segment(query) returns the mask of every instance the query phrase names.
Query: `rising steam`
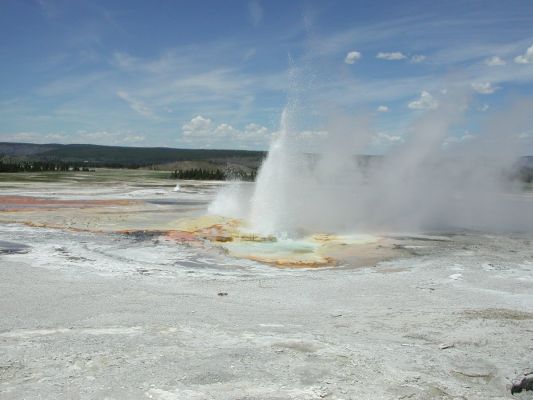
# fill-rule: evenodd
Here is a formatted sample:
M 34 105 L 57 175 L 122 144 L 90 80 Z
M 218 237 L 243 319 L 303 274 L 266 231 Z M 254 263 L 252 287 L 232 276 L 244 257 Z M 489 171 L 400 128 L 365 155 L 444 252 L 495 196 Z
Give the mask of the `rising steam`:
M 255 186 L 251 192 L 237 185 L 223 188 L 209 210 L 217 214 L 246 219 L 252 231 L 262 234 L 295 236 L 316 232 L 328 233 L 408 230 L 414 231 L 470 229 L 485 230 L 533 230 L 533 200 L 522 192 L 520 185 L 511 181 L 508 175 L 520 155 L 519 134 L 532 126 L 533 101 L 522 99 L 488 118 L 471 140 L 455 143 L 449 147 L 442 146 L 465 117 L 469 101 L 469 94 L 466 89 L 455 88 L 438 98 L 439 108 L 428 110 L 412 123 L 407 132 L 405 142 L 393 148 L 385 157 L 368 161 L 355 155 L 363 155 L 375 136 L 369 126 L 369 118 L 338 116 L 329 118 L 327 129 L 328 134 L 311 153 L 302 151 L 297 116 L 305 115 L 305 109 L 293 98 L 282 114 L 279 133 L 270 148 L 268 155 L 260 169 Z

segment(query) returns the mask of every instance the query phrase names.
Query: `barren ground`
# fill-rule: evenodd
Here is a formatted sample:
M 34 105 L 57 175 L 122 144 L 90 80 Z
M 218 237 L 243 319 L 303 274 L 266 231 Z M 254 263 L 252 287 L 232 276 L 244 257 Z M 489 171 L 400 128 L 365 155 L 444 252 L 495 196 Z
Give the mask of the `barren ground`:
M 219 250 L 192 243 L 175 243 L 155 233 L 131 233 L 143 229 L 165 230 L 181 217 L 202 215 L 215 187 L 195 183 L 178 194 L 172 192 L 172 182 L 143 177 L 133 183 L 109 180 L 107 185 L 78 179 L 34 184 L 11 182 L 0 183 L 1 195 L 70 200 L 129 200 L 125 203 L 65 207 L 33 206 L 22 210 L 0 210 L 0 399 L 492 399 L 531 398 L 531 392 L 512 395 L 508 387 L 513 379 L 533 370 L 533 236 L 526 234 L 493 234 L 462 232 L 426 236 L 401 235 L 390 238 L 401 250 L 396 258 L 359 268 L 348 264 L 319 269 L 280 269 L 248 260 L 234 258 Z

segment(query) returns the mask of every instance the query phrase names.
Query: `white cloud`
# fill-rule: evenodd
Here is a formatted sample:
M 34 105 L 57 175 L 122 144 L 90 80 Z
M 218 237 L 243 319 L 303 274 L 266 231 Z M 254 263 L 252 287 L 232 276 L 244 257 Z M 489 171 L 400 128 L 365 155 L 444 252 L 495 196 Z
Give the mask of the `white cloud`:
M 526 139 L 530 137 L 530 133 L 528 132 L 523 132 L 519 134 L 519 139 Z
M 485 64 L 488 66 L 493 67 L 498 66 L 502 66 L 506 65 L 506 61 L 501 58 L 498 56 L 493 56 L 485 60 Z
M 376 111 L 383 113 L 390 111 L 388 107 L 384 105 L 380 105 L 377 109 Z
M 182 126 L 182 131 L 185 136 L 206 136 L 211 134 L 213 129 L 213 124 L 211 119 L 205 118 L 201 115 L 197 115 L 191 119 L 191 121 L 187 123 Z
M 472 84 L 472 88 L 479 93 L 482 94 L 486 95 L 494 93 L 498 88 L 499 87 L 495 87 L 489 82 L 477 82 Z
M 246 144 L 266 144 L 271 135 L 268 129 L 261 125 L 254 123 L 249 123 L 241 130 L 227 123 L 216 124 L 209 118 L 198 115 L 182 126 L 182 132 L 185 139 L 190 143 L 194 138 L 194 144 L 199 145 L 215 145 L 223 147 L 233 146 Z
M 419 98 L 410 102 L 407 106 L 411 109 L 421 110 L 426 109 L 435 109 L 438 107 L 438 103 L 429 92 L 425 91 L 422 91 Z
M 348 52 L 345 58 L 345 63 L 349 64 L 353 64 L 358 60 L 361 58 L 361 53 L 357 51 L 352 51 Z
M 213 131 L 214 136 L 226 137 L 235 137 L 239 135 L 239 131 L 238 131 L 232 126 L 226 123 L 221 123 L 223 124 L 219 124 Z
M 216 124 L 209 118 L 198 115 L 182 126 L 183 139 L 188 143 L 196 146 L 219 147 L 240 147 L 245 148 L 249 145 L 257 145 L 261 147 L 267 144 L 272 137 L 278 136 L 281 132 L 272 132 L 264 126 L 254 123 L 249 123 L 241 129 L 235 127 L 227 123 Z M 306 149 L 312 146 L 320 145 L 328 136 L 328 132 L 323 130 L 307 130 L 296 133 L 295 137 Z
M 140 101 L 132 98 L 128 93 L 119 90 L 116 94 L 120 98 L 126 102 L 129 106 L 132 109 L 139 114 L 145 117 L 152 117 L 153 115 L 152 111 Z
M 269 136 L 269 133 L 267 128 L 263 126 L 253 123 L 247 124 L 242 135 L 243 138 L 253 139 L 262 139 Z
M 484 112 L 485 112 L 489 109 L 489 105 L 487 104 L 483 104 L 480 108 L 479 106 L 479 111 Z
M 533 45 L 527 49 L 525 54 L 518 56 L 514 58 L 515 63 L 522 64 L 533 64 Z
M 257 0 L 251 0 L 248 4 L 248 9 L 251 20 L 253 25 L 255 26 L 259 25 L 262 20 L 263 16 L 263 9 L 259 1 Z
M 381 59 L 392 61 L 405 59 L 407 56 L 400 52 L 379 52 L 376 56 L 376 58 Z
M 426 58 L 426 56 L 424 55 L 413 55 L 411 58 L 411 62 L 414 63 L 419 63 L 425 60 Z

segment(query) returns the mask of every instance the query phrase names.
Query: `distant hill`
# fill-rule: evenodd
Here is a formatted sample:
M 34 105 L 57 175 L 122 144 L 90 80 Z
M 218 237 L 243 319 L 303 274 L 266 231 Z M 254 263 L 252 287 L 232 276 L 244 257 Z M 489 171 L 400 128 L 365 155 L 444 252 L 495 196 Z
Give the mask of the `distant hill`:
M 257 168 L 267 153 L 260 151 L 231 150 L 183 149 L 159 147 L 134 147 L 106 146 L 82 144 L 44 144 L 12 143 L 0 142 L 0 158 L 11 157 L 24 160 L 37 161 L 57 161 L 79 163 L 85 163 L 95 166 L 126 167 L 136 167 L 166 165 L 169 169 L 183 162 L 199 162 L 217 165 L 224 165 L 228 164 L 243 165 L 249 168 Z
M 68 166 L 87 167 L 136 168 L 147 168 L 170 171 L 182 171 L 201 170 L 215 172 L 220 170 L 230 175 L 242 173 L 254 175 L 267 153 L 263 151 L 229 150 L 195 149 L 183 149 L 160 147 L 135 147 L 107 146 L 83 144 L 41 144 L 0 142 L 0 163 L 8 164 L 19 161 L 49 163 L 57 162 L 64 163 Z M 533 182 L 533 156 L 520 157 L 511 173 L 511 177 L 527 182 Z M 361 155 L 356 157 L 360 164 L 365 167 L 381 162 L 382 156 L 369 156 Z
M 55 149 L 63 145 L 57 144 L 40 144 L 22 143 L 18 143 L 0 142 L 0 156 L 21 156 L 30 155 L 47 151 Z

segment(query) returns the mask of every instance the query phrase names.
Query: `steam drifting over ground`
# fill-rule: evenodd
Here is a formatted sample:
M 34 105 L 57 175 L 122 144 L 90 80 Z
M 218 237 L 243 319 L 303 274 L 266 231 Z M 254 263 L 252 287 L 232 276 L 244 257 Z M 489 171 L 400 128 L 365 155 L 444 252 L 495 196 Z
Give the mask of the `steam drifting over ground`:
M 513 101 L 500 111 L 488 116 L 475 133 L 458 137 L 457 132 L 465 121 L 472 88 L 454 87 L 443 91 L 432 100 L 436 106 L 421 112 L 406 131 L 403 139 L 380 160 L 369 163 L 355 156 L 364 154 L 378 134 L 371 129 L 370 116 L 346 116 L 336 112 L 316 118 L 316 108 L 310 105 L 302 86 L 297 81 L 289 96 L 289 104 L 282 113 L 280 129 L 260 170 L 253 194 L 238 185 L 223 189 L 210 208 L 211 213 L 246 219 L 252 231 L 266 235 L 297 236 L 313 232 L 334 233 L 372 231 L 475 229 L 508 231 L 533 229 L 533 203 L 528 201 L 519 184 L 511 180 L 509 175 L 520 156 L 520 134 L 528 130 L 532 123 L 533 102 L 527 98 Z M 301 134 L 311 118 L 326 121 L 326 134 L 317 135 L 313 148 L 302 148 Z M 293 69 L 290 74 L 296 81 L 299 73 Z

